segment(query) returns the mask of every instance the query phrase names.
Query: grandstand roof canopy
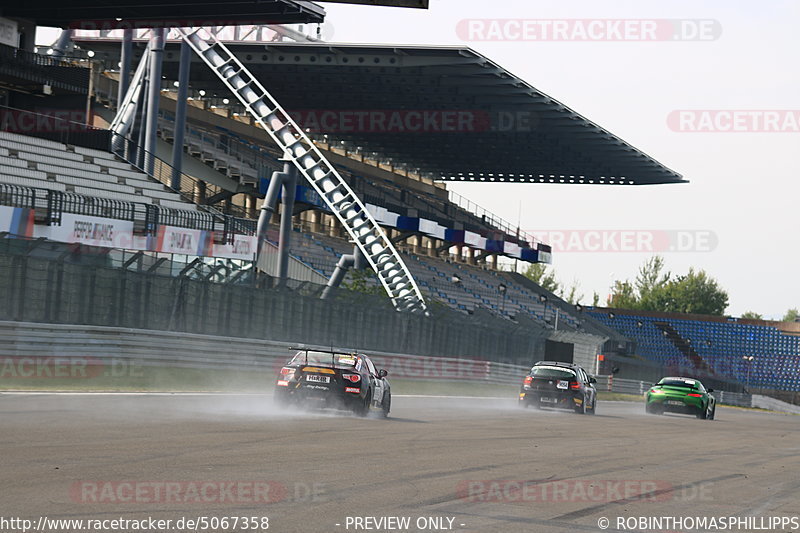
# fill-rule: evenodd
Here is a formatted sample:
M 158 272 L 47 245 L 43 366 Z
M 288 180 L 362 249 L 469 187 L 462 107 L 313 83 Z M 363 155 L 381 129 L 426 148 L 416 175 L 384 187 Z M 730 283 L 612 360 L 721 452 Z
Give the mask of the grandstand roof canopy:
M 3 16 L 31 19 L 41 26 L 105 30 L 115 28 L 211 25 L 311 23 L 322 22 L 325 16 L 324 8 L 311 2 L 302 0 L 165 0 L 161 1 L 143 0 L 123 0 L 119 2 L 104 0 L 34 0 L 29 2 L 9 2 L 0 9 Z
M 383 6 L 406 7 L 427 9 L 429 6 L 429 0 L 315 0 L 313 1 L 321 2 L 355 4 L 379 6 Z
M 228 44 L 279 102 L 318 137 L 327 133 L 330 143 L 342 143 L 351 150 L 360 147 L 363 152 L 428 173 L 431 178 L 444 180 L 624 184 L 683 183 L 682 176 L 509 72 L 486 57 L 466 47 L 439 47 L 313 43 L 287 43 L 247 44 Z M 193 90 L 203 89 L 222 98 L 229 95 L 213 73 L 197 62 L 191 72 Z M 168 43 L 163 72 L 168 79 L 177 79 L 178 42 Z M 119 45 L 88 41 L 84 46 L 109 54 L 108 60 L 116 61 Z

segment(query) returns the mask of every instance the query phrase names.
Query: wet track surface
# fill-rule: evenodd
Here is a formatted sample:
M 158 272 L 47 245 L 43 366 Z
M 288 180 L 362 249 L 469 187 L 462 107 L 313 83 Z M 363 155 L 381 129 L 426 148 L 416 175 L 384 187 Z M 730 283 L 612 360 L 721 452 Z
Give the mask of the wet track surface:
M 645 416 L 642 404 L 599 402 L 597 416 L 517 408 L 514 400 L 395 397 L 390 419 L 361 419 L 345 414 L 277 410 L 267 395 L 104 395 L 0 394 L 2 507 L 4 516 L 63 518 L 159 518 L 243 516 L 270 517 L 270 532 L 310 532 L 357 531 L 346 517 L 410 517 L 411 527 L 400 531 L 445 531 L 431 523 L 421 530 L 414 524 L 419 517 L 452 517 L 452 530 L 465 532 L 524 531 L 600 531 L 598 520 L 606 516 L 613 532 L 617 517 L 656 516 L 763 516 L 800 515 L 800 417 L 719 407 L 715 422 L 675 415 Z M 191 483 L 216 487 L 236 482 L 244 487 L 238 494 L 192 493 Z M 164 482 L 181 488 L 167 496 Z

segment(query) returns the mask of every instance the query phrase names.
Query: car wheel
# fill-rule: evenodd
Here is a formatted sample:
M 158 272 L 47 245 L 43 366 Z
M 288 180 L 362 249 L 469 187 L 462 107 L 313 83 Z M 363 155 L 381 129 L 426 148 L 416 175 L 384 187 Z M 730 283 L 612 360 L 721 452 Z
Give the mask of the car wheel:
M 708 410 L 706 409 L 708 408 L 704 409 L 701 408 L 697 413 L 697 418 L 703 420 L 707 419 Z
M 589 414 L 594 415 L 596 414 L 596 397 L 595 397 L 593 402 L 591 408 L 587 410 Z
M 369 389 L 365 398 L 363 402 L 357 403 L 354 409 L 354 413 L 358 416 L 362 417 L 366 417 L 369 413 L 372 400 L 372 391 L 373 390 Z
M 389 414 L 391 407 L 391 395 L 389 394 L 387 399 L 387 397 L 385 393 L 384 398 L 382 404 L 381 418 L 387 418 Z
M 647 404 L 646 407 L 646 413 L 650 414 L 655 415 L 663 414 L 663 409 L 659 409 L 655 404 Z
M 708 420 L 714 420 L 715 418 L 715 410 L 716 406 L 714 404 L 711 409 L 707 417 Z
M 577 414 L 586 414 L 587 410 L 586 405 L 586 400 L 585 395 L 580 405 L 576 405 L 574 409 Z

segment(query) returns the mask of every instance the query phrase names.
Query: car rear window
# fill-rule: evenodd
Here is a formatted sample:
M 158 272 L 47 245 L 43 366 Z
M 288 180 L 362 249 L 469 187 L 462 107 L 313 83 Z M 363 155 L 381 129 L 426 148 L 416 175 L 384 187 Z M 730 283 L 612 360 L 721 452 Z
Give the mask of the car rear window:
M 694 380 L 669 378 L 665 378 L 660 381 L 658 385 L 676 387 L 691 388 L 693 389 L 698 388 L 698 382 Z
M 353 354 L 338 354 L 327 352 L 307 351 L 299 351 L 291 360 L 290 364 L 301 365 L 309 365 L 330 367 L 339 368 L 350 368 L 355 367 L 359 358 Z
M 531 372 L 534 377 L 565 379 L 570 379 L 575 378 L 576 374 L 573 370 L 565 368 L 548 366 L 534 366 Z

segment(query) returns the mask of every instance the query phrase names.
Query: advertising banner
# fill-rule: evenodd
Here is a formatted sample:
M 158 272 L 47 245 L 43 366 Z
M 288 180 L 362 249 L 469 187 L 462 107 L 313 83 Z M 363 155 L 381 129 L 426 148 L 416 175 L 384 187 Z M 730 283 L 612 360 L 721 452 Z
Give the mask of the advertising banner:
M 234 235 L 232 243 L 224 244 L 214 244 L 213 249 L 213 253 L 214 257 L 219 257 L 249 261 L 255 260 L 257 249 L 257 237 L 253 236 L 238 235 Z
M 133 245 L 133 235 L 134 225 L 133 221 L 128 221 L 67 213 L 61 215 L 61 226 L 49 226 L 49 238 L 55 241 L 69 243 L 78 243 L 92 246 L 131 249 Z
M 199 256 L 212 256 L 213 243 L 212 232 L 162 225 L 155 236 L 151 237 L 148 249 L 152 251 L 190 255 Z

